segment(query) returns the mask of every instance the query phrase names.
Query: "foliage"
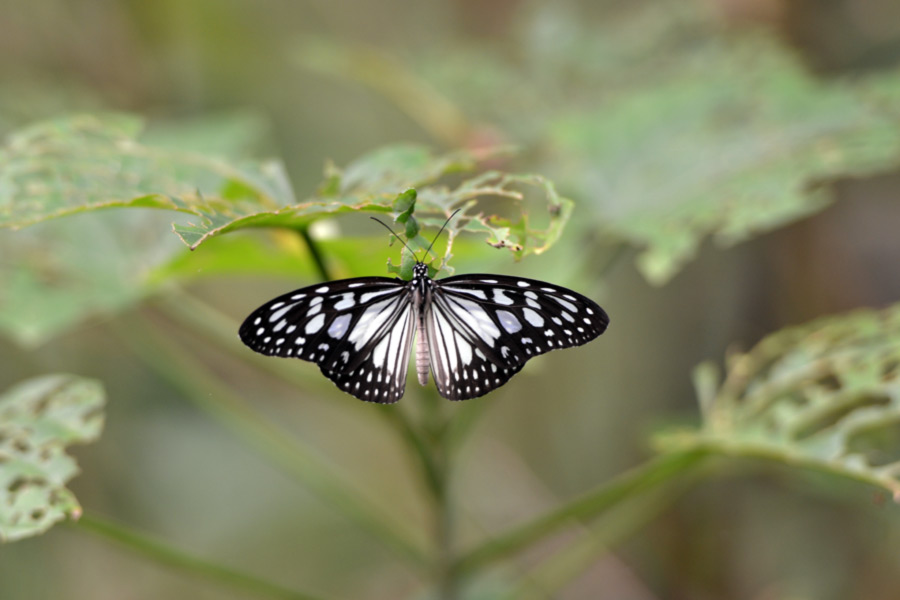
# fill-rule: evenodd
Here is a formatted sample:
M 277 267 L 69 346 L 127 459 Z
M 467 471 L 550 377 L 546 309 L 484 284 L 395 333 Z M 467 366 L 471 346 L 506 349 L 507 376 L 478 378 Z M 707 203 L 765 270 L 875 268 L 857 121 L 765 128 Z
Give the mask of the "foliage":
M 559 196 L 551 183 L 539 176 L 486 171 L 463 178 L 452 188 L 440 182 L 444 176 L 469 174 L 493 153 L 458 152 L 437 157 L 425 148 L 405 145 L 383 148 L 353 162 L 342 170 L 330 165 L 315 197 L 297 203 L 278 161 L 257 162 L 215 157 L 206 152 L 147 145 L 139 140 L 140 119 L 122 115 L 83 115 L 32 125 L 10 135 L 0 154 L 0 226 L 15 228 L 44 223 L 44 234 L 1 238 L 0 280 L 6 283 L 0 301 L 0 326 L 25 343 L 36 344 L 96 312 L 121 310 L 152 293 L 170 277 L 196 274 L 199 266 L 219 274 L 242 272 L 303 274 L 291 245 L 278 238 L 281 249 L 274 254 L 258 242 L 239 241 L 218 245 L 184 270 L 185 258 L 162 240 L 145 217 L 112 216 L 105 226 L 96 221 L 80 221 L 74 226 L 43 222 L 106 208 L 148 208 L 172 210 L 200 220 L 195 223 L 176 223 L 173 230 L 192 250 L 224 233 L 247 228 L 271 228 L 305 231 L 314 221 L 346 212 L 389 213 L 396 194 L 414 186 L 417 190 L 421 224 L 438 228 L 456 206 L 472 213 L 448 223 L 445 263 L 456 236 L 465 232 L 482 235 L 494 247 L 509 249 L 517 257 L 542 252 L 557 241 L 572 212 L 572 201 Z M 509 210 L 495 204 L 482 206 L 483 199 L 502 199 L 520 207 Z M 529 216 L 529 208 L 545 215 Z M 240 138 L 245 128 L 233 127 Z
M 698 367 L 695 378 L 703 413 L 703 427 L 662 437 L 661 446 L 669 451 L 690 448 L 705 448 L 728 455 L 760 457 L 826 471 L 882 487 L 900 501 L 900 339 L 900 304 L 880 311 L 862 310 L 775 332 L 749 351 L 728 357 L 726 379 L 719 385 L 715 367 L 707 362 Z
M 24 381 L 5 391 L 0 397 L 0 540 L 16 540 L 39 534 L 65 518 L 79 519 L 81 508 L 74 496 L 64 485 L 79 472 L 76 463 L 65 451 L 68 445 L 96 441 L 103 427 L 104 392 L 99 382 L 67 375 L 49 375 Z
M 384 145 L 340 167 L 328 163 L 322 182 L 297 196 L 282 161 L 246 157 L 262 128 L 257 117 L 238 114 L 145 128 L 140 117 L 100 112 L 52 119 L 11 131 L 0 151 L 0 264 L 0 329 L 27 345 L 44 342 L 93 315 L 119 313 L 157 295 L 152 321 L 134 311 L 119 339 L 196 407 L 392 553 L 413 575 L 448 600 L 486 583 L 491 566 L 530 552 L 563 531 L 580 530 L 582 540 L 563 540 L 556 558 L 538 557 L 533 571 L 505 576 L 484 595 L 552 596 L 582 568 L 651 519 L 701 476 L 710 457 L 762 459 L 875 485 L 900 500 L 900 386 L 900 307 L 853 312 L 773 333 L 749 351 L 728 356 L 723 381 L 711 363 L 695 370 L 702 422 L 658 436 L 656 457 L 502 530 L 456 540 L 461 515 L 453 483 L 459 450 L 487 402 L 449 409 L 425 393 L 407 408 L 365 412 L 367 427 L 378 419 L 411 459 L 433 527 L 420 529 L 399 518 L 394 496 L 385 501 L 271 419 L 230 386 L 199 344 L 237 356 L 303 391 L 304 418 L 315 419 L 316 380 L 286 364 L 248 356 L 235 340 L 236 322 L 177 286 L 195 279 L 253 274 L 307 279 L 371 273 L 383 263 L 369 237 L 346 225 L 373 214 L 386 220 L 421 257 L 447 218 L 462 208 L 433 252 L 432 269 L 449 271 L 455 253 L 505 249 L 516 259 L 539 254 L 566 238 L 578 245 L 586 271 L 602 250 L 623 246 L 638 248 L 638 268 L 652 284 L 668 282 L 710 237 L 727 246 L 813 214 L 831 202 L 828 181 L 880 172 L 900 164 L 900 76 L 895 72 L 829 81 L 816 80 L 767 32 L 726 30 L 699 3 L 663 2 L 600 8 L 607 18 L 589 20 L 566 4 L 527 7 L 507 53 L 484 41 L 446 49 L 437 41 L 414 55 L 313 38 L 295 47 L 295 58 L 308 69 L 363 83 L 388 98 L 436 141 L 457 150 L 439 153 L 417 143 Z M 103 391 L 94 381 L 59 375 L 26 381 L 0 396 L 0 538 L 13 540 L 39 533 L 82 510 L 65 485 L 77 470 L 65 447 L 97 438 L 102 424 Z M 164 564 L 263 596 L 303 598 L 310 596 L 190 556 L 89 514 L 80 526 Z M 413 255 L 404 250 L 400 265 L 387 270 L 408 277 Z M 536 174 L 506 172 L 511 160 L 527 162 Z M 269 235 L 238 235 L 251 229 L 267 229 Z M 0 128 L 13 127 L 0 113 Z
M 443 47 L 432 53 L 393 57 L 372 48 L 308 40 L 296 49 L 297 61 L 307 68 L 372 86 L 438 137 L 460 109 L 475 122 L 487 122 L 500 129 L 486 133 L 540 148 L 540 171 L 565 184 L 567 192 L 583 206 L 593 208 L 589 228 L 603 230 L 605 244 L 617 239 L 641 249 L 637 266 L 648 280 L 658 285 L 667 282 L 695 255 L 702 240 L 712 235 L 721 246 L 731 245 L 821 211 L 832 199 L 826 183 L 837 178 L 863 176 L 888 170 L 900 163 L 900 74 L 895 72 L 831 81 L 816 80 L 770 33 L 759 31 L 723 31 L 710 3 L 633 3 L 596 21 L 556 5 L 539 7 L 517 34 L 517 61 L 482 45 L 448 53 Z M 421 96 L 423 88 L 439 98 L 425 110 L 404 100 Z M 363 75 L 354 65 L 371 62 L 380 76 Z M 458 129 L 456 140 L 478 134 Z

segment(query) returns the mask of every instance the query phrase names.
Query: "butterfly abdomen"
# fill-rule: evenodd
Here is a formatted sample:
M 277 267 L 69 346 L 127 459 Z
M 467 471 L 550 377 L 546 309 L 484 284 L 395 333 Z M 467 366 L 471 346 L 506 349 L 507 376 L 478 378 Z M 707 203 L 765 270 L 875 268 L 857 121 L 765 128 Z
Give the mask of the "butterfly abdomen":
M 420 269 L 412 281 L 413 295 L 413 303 L 416 308 L 417 322 L 416 347 L 416 367 L 419 383 L 424 386 L 428 384 L 428 375 L 430 367 L 430 355 L 425 323 L 426 316 L 431 299 L 432 291 L 432 281 L 426 276 L 427 271 Z
M 428 375 L 430 366 L 428 342 L 424 323 L 424 319 L 420 317 L 417 329 L 416 356 L 416 368 L 418 376 L 418 380 L 421 385 L 427 385 L 428 381 Z

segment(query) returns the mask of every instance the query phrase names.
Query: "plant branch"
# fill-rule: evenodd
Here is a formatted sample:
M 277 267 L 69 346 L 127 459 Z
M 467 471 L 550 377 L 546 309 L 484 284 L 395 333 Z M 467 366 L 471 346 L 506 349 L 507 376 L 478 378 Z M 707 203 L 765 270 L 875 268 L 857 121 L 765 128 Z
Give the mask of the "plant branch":
M 657 487 L 698 464 L 711 453 L 705 449 L 700 448 L 664 454 L 616 477 L 611 482 L 527 523 L 486 542 L 465 554 L 455 562 L 454 568 L 460 574 L 467 574 L 510 556 L 560 531 L 575 521 L 594 518 L 641 493 Z
M 333 279 L 331 275 L 316 241 L 312 237 L 309 230 L 309 225 L 304 225 L 297 229 L 298 233 L 305 243 L 309 251 L 318 272 L 323 281 L 329 281 Z
M 317 597 L 290 589 L 249 574 L 196 557 L 113 522 L 90 514 L 84 514 L 73 526 L 108 540 L 115 542 L 136 553 L 163 565 L 174 568 L 190 575 L 206 579 L 234 589 L 239 589 L 263 597 L 285 600 L 317 600 Z
M 325 463 L 297 440 L 288 436 L 279 428 L 264 420 L 245 403 L 243 399 L 213 377 L 197 360 L 140 320 L 131 319 L 127 333 L 122 335 L 133 351 L 203 410 L 217 419 L 239 437 L 352 521 L 384 542 L 409 561 L 420 566 L 428 564 L 425 553 L 414 540 L 412 533 L 395 521 L 391 515 L 376 508 L 363 492 L 345 478 L 337 474 L 334 466 Z

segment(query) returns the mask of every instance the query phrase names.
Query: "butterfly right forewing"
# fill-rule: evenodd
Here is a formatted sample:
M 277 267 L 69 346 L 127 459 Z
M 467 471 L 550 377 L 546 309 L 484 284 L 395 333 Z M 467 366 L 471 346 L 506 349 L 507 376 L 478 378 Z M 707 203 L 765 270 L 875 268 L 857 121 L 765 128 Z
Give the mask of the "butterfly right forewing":
M 478 397 L 504 384 L 532 358 L 551 350 L 581 345 L 595 338 L 605 330 L 609 320 L 604 310 L 591 300 L 569 289 L 536 280 L 498 275 L 468 274 L 443 279 L 436 282 L 431 305 L 430 319 L 426 319 L 434 378 L 441 394 L 449 399 L 458 400 Z

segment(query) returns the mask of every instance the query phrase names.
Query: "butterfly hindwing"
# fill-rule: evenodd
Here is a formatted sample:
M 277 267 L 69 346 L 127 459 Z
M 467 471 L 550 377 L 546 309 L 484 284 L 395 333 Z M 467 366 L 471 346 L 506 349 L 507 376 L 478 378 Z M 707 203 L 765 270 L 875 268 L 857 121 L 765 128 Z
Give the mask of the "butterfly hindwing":
M 399 280 L 380 277 L 361 277 L 307 287 L 283 295 L 261 306 L 245 320 L 238 332 L 242 341 L 255 351 L 269 355 L 298 358 L 318 364 L 323 374 L 337 384 L 339 388 L 363 400 L 384 403 L 396 402 L 403 395 L 414 326 L 408 283 Z

